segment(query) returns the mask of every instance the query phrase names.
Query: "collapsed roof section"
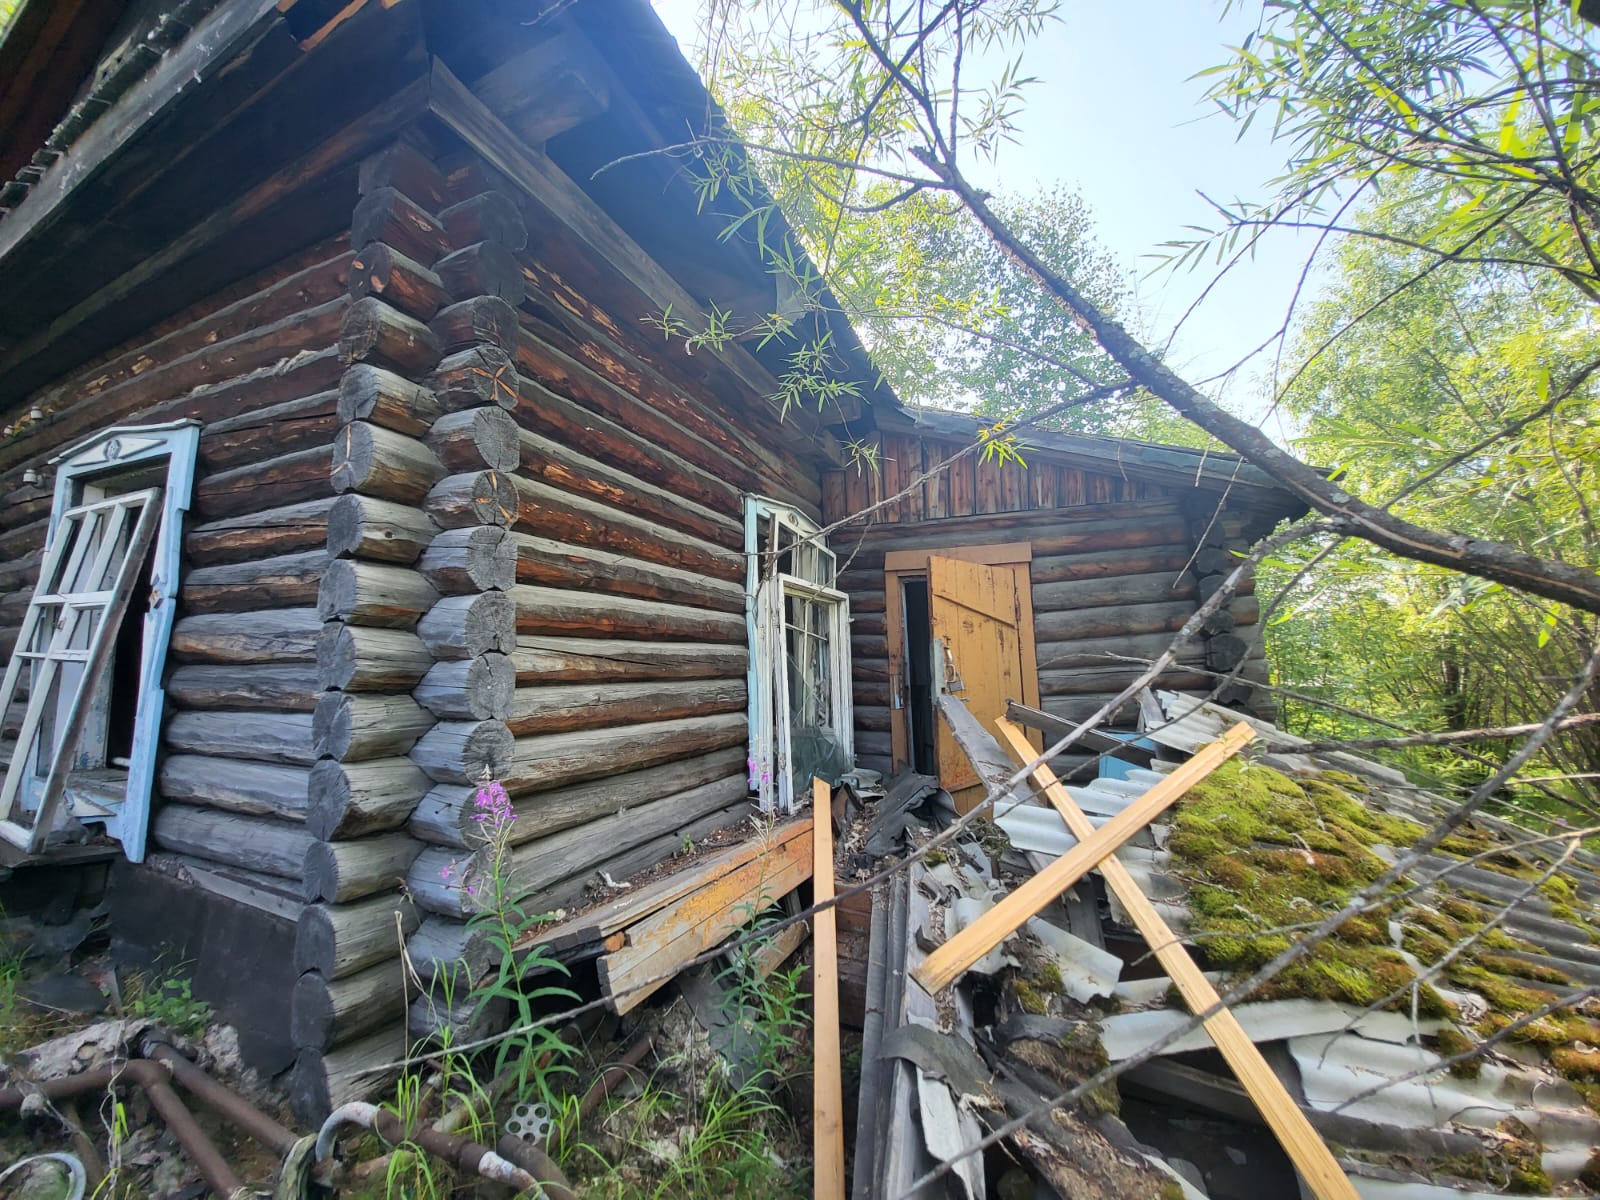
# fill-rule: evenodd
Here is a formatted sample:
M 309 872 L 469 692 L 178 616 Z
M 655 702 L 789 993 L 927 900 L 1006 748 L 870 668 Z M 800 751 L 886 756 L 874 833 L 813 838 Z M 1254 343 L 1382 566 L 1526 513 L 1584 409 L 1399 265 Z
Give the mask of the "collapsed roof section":
M 868 1010 L 884 1009 L 882 1027 L 868 1026 L 862 1096 L 855 1195 L 896 1194 L 944 1161 L 966 1196 L 986 1196 L 982 1165 L 956 1152 L 1007 1120 L 1040 1113 L 1009 1141 L 1035 1175 L 1071 1196 L 1162 1195 L 1227 1198 L 1293 1193 L 1297 1172 L 1275 1137 L 1271 1108 L 1232 1074 L 1136 931 L 1142 920 L 1097 876 L 1087 877 L 970 967 L 954 987 L 930 995 L 916 982 L 956 939 L 1079 843 L 1041 797 L 1004 792 L 1009 763 L 989 737 L 987 782 L 999 812 L 912 867 L 884 894 L 876 920 Z M 1329 939 L 1229 1011 L 1363 1198 L 1592 1193 L 1600 1182 L 1600 1024 L 1594 998 L 1600 981 L 1600 865 L 1572 839 L 1540 834 L 1492 815 L 1474 818 Z M 1168 692 L 1146 697 L 1144 736 L 1131 756 L 1108 750 L 1100 779 L 1066 791 L 1098 831 L 1139 802 L 1187 757 L 1243 721 L 1257 734 L 1255 750 L 1222 766 L 1117 851 L 1114 858 L 1223 994 L 1407 855 L 1407 847 L 1449 811 L 1450 801 L 1355 755 L 1315 753 L 1268 723 Z M 954 815 L 936 802 L 924 823 L 906 817 L 907 800 L 935 791 L 901 784 L 880 807 L 874 850 L 892 842 L 902 824 L 913 849 Z M 1049 1098 L 1131 1059 L 1115 1081 L 1050 1114 Z

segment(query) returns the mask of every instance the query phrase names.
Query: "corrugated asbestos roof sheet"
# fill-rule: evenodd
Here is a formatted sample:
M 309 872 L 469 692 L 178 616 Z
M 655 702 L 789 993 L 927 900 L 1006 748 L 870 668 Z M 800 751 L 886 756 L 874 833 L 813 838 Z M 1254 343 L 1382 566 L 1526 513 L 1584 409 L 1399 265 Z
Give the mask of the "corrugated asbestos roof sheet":
M 1447 904 L 1460 916 L 1517 902 L 1498 928 L 1517 943 L 1498 947 L 1496 975 L 1481 985 L 1438 979 L 1448 1018 L 1312 998 L 1271 999 L 1235 1005 L 1233 1012 L 1366 1198 L 1435 1200 L 1518 1194 L 1590 1195 L 1600 1153 L 1600 1087 L 1584 1095 L 1599 1060 L 1600 1012 L 1581 990 L 1600 984 L 1600 878 L 1591 855 L 1576 853 L 1558 867 L 1565 904 L 1529 882 L 1553 864 L 1552 855 L 1511 845 L 1529 834 L 1497 818 L 1472 825 L 1480 861 L 1468 865 L 1460 853 L 1433 853 L 1409 877 L 1411 905 Z M 1043 1062 L 1035 1048 L 1092 1034 L 1101 1061 L 1124 1061 L 1189 1020 L 1128 940 L 1125 917 L 1090 877 L 984 958 L 949 991 L 930 998 L 908 974 L 932 948 L 980 915 L 1014 884 L 1076 844 L 1056 813 L 1035 799 L 995 816 L 1000 842 L 987 834 L 958 842 L 932 866 L 915 868 L 879 901 L 888 911 L 874 938 L 873 969 L 899 997 L 888 1009 L 864 1051 L 867 1062 L 897 1025 L 915 1022 L 950 1043 L 980 1050 L 984 1097 L 952 1098 L 992 1127 L 995 1109 L 1014 1115 L 1091 1069 L 1092 1061 Z M 1048 1143 L 1078 1140 L 1076 1163 L 1114 1157 L 1128 1168 L 1178 1171 L 1185 1196 L 1263 1195 L 1183 1157 L 1209 1142 L 1233 1156 L 1248 1180 L 1261 1151 L 1233 1146 L 1259 1114 L 1217 1058 L 1204 1031 L 1194 1030 L 1124 1077 L 1122 1116 L 1101 1106 L 1054 1125 Z M 1316 754 L 1269 724 L 1169 692 L 1147 698 L 1145 735 L 1179 760 L 1242 718 L 1257 727 L 1263 762 L 1304 783 L 1334 772 L 1369 809 L 1427 824 L 1447 810 L 1448 800 L 1412 785 L 1396 771 L 1348 754 Z M 937 1084 L 899 1060 L 892 1066 L 910 1072 L 897 1095 L 864 1079 L 855 1196 L 893 1195 L 918 1172 L 885 1172 L 883 1154 L 927 1168 L 954 1135 L 943 1105 L 911 1105 L 912 1089 Z M 1117 853 L 1169 922 L 1180 931 L 1200 925 L 1190 904 L 1192 883 L 1167 847 L 1171 827 L 1152 824 Z M 1466 1069 L 1446 1070 L 1444 1057 L 1525 1011 L 1506 1004 L 1583 996 L 1568 1025 L 1543 1026 L 1535 1036 L 1499 1041 Z M 1112 818 L 1176 764 L 1161 762 L 1068 790 L 1097 826 Z M 1037 1179 L 1073 1196 L 1118 1195 L 1115 1171 L 1083 1174 L 1066 1190 L 1041 1151 L 1016 1144 Z M 935 791 L 924 813 L 935 827 L 953 815 L 947 793 Z M 1156 1114 L 1166 1112 L 1176 1140 L 1164 1145 Z M 907 833 L 913 845 L 933 832 L 913 820 Z M 1391 864 L 1400 851 L 1377 843 L 1369 849 Z M 1403 932 L 1391 919 L 1389 934 L 1398 954 Z M 960 1190 L 983 1196 L 968 1171 Z

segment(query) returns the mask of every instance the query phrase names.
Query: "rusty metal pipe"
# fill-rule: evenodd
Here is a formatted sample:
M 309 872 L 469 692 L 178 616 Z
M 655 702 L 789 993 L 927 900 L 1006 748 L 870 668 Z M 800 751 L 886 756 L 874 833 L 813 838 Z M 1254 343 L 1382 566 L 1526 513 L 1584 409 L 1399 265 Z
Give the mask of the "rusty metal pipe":
M 647 1032 L 628 1048 L 615 1065 L 607 1069 L 585 1094 L 579 1105 L 579 1119 L 587 1118 L 626 1076 L 629 1070 L 638 1064 L 653 1047 L 653 1035 Z
M 170 1071 L 176 1083 L 218 1115 L 279 1156 L 287 1154 L 299 1140 L 298 1135 L 261 1111 L 237 1093 L 221 1083 L 167 1042 L 154 1038 L 146 1038 L 140 1048 L 146 1058 L 157 1062 Z
M 135 1059 L 117 1063 L 78 1075 L 31 1085 L 29 1089 L 11 1088 L 0 1090 L 0 1109 L 20 1108 L 28 1094 L 38 1094 L 49 1100 L 66 1099 L 131 1083 L 139 1087 L 214 1193 L 225 1200 L 249 1196 L 238 1176 L 200 1127 L 171 1086 L 171 1075 L 164 1066 L 146 1059 Z
M 323 1162 L 331 1155 L 338 1128 L 345 1124 L 353 1124 L 375 1131 L 392 1146 L 411 1143 L 449 1163 L 488 1179 L 549 1200 L 576 1200 L 576 1195 L 555 1164 L 540 1154 L 543 1165 L 537 1174 L 463 1135 L 443 1133 L 425 1124 L 419 1128 L 408 1130 L 394 1112 L 366 1102 L 350 1102 L 334 1111 L 324 1123 L 317 1136 L 316 1159 Z

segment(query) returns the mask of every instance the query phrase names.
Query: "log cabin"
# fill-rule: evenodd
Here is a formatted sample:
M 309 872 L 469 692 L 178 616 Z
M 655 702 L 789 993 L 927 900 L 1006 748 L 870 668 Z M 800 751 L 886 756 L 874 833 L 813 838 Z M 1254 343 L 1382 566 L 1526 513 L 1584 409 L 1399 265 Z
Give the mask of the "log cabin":
M 0 45 L 0 650 L 4 676 L 0 847 L 12 867 L 46 873 L 111 860 L 107 900 L 118 955 L 182 963 L 264 1073 L 284 1072 L 307 1119 L 382 1080 L 361 1071 L 456 1018 L 406 984 L 402 953 L 423 983 L 487 966 L 461 881 L 476 852 L 472 798 L 483 779 L 500 779 L 515 803 L 513 874 L 539 908 L 580 906 L 596 878 L 626 878 L 756 810 L 792 808 L 811 772 L 924 770 L 966 783 L 932 721 L 933 672 L 991 717 L 1011 698 L 1079 718 L 1131 675 L 1125 658 L 1154 652 L 1249 543 L 1295 507 L 1253 469 L 1223 455 L 1040 433 L 1020 463 L 977 462 L 972 417 L 907 410 L 879 383 L 816 412 L 775 406 L 786 349 L 739 340 L 689 353 L 662 318 L 782 311 L 787 297 L 755 246 L 699 195 L 676 146 L 717 117 L 703 86 L 644 0 L 589 0 L 544 11 L 521 0 L 26 0 Z M 1265 672 L 1253 598 L 1241 595 L 1162 684 L 1205 692 L 1215 671 L 1245 667 L 1223 698 L 1238 706 Z M 877 378 L 846 323 L 824 312 L 799 318 L 830 336 L 840 379 Z M 845 439 L 877 447 L 869 464 L 842 451 Z M 819 528 L 863 513 L 824 540 Z

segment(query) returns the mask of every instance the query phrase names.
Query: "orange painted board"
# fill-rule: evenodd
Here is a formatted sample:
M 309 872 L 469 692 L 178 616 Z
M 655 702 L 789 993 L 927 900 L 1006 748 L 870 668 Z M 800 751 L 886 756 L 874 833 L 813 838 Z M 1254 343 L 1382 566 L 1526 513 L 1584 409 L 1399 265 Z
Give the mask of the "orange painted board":
M 836 909 L 829 905 L 814 917 L 813 982 L 814 1121 L 813 1188 L 815 1200 L 845 1200 L 842 1076 L 836 925 Z M 813 806 L 816 817 L 813 840 L 813 897 L 815 905 L 827 905 L 835 896 L 830 786 L 819 779 L 813 781 Z

